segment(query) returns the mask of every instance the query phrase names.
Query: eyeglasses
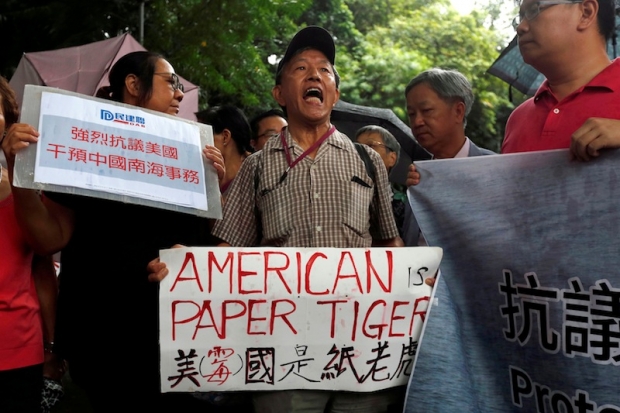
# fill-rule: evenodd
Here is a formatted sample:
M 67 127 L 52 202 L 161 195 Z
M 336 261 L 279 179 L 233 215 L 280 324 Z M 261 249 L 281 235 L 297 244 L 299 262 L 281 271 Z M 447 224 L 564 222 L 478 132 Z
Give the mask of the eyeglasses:
M 270 132 L 268 133 L 264 133 L 260 135 L 257 136 L 258 139 L 260 139 L 264 137 L 268 140 L 272 138 L 280 136 L 279 135 L 279 133 L 276 133 Z
M 154 73 L 154 75 L 167 76 L 169 76 L 168 80 L 170 83 L 172 87 L 173 91 L 179 90 L 184 93 L 184 87 L 179 78 L 177 74 L 168 72 L 160 72 L 158 73 Z
M 272 137 L 276 137 L 280 135 L 281 132 L 277 132 L 272 129 L 273 130 L 268 130 L 265 132 L 257 136 L 257 139 L 262 139 L 260 138 L 266 137 L 267 139 L 271 139 Z
M 392 152 L 393 150 L 389 147 L 386 145 L 379 142 L 373 141 L 365 144 L 373 149 L 374 149 L 381 146 L 385 148 L 387 151 Z
M 523 11 L 520 11 L 518 16 L 513 19 L 512 24 L 513 27 L 516 31 L 520 24 L 524 19 L 530 21 L 534 20 L 542 11 L 554 5 L 565 4 L 574 4 L 581 3 L 583 0 L 555 0 L 553 1 L 540 1 L 532 3 L 528 8 Z

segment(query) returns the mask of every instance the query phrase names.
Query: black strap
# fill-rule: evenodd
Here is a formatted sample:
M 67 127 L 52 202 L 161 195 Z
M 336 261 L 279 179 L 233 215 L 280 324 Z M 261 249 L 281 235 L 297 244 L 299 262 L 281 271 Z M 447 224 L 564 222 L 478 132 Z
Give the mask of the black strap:
M 259 174 L 262 173 L 262 157 L 263 153 L 262 151 L 256 156 L 258 157 L 257 166 L 254 175 L 254 200 L 253 198 L 254 206 L 254 211 L 255 217 L 257 224 L 257 246 L 261 246 L 262 240 L 263 240 L 262 221 L 261 215 L 256 201 L 259 184 Z
M 367 151 L 365 150 L 364 145 L 356 142 L 354 142 L 355 147 L 360 157 L 365 165 L 366 171 L 368 175 L 374 183 L 376 180 L 376 171 L 375 166 Z
M 376 180 L 376 171 L 375 166 L 370 157 L 365 149 L 361 143 L 354 142 L 355 147 L 360 157 L 365 165 L 366 171 L 368 175 L 374 183 Z M 254 177 L 254 188 L 255 194 L 258 190 L 259 184 L 259 175 L 262 164 L 260 160 L 258 163 L 259 166 L 255 172 Z
M 356 142 L 354 142 L 355 147 L 360 157 L 365 165 L 366 172 L 373 182 L 376 182 L 376 172 L 375 165 L 364 147 L 364 145 Z M 260 175 L 262 171 L 262 153 L 259 155 L 257 155 L 259 158 L 257 167 L 255 171 L 254 178 L 254 194 L 255 198 L 259 187 Z M 255 202 L 255 214 L 259 223 L 260 223 L 260 213 Z M 258 238 L 259 242 L 262 240 L 262 227 L 258 229 Z

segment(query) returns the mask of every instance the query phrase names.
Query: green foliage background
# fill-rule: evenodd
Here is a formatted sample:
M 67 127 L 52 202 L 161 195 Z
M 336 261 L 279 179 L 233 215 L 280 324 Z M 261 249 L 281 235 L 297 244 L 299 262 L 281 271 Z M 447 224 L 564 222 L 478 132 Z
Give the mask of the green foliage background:
M 231 103 L 241 107 L 249 117 L 262 110 L 276 106 L 271 96 L 275 67 L 273 62 L 281 56 L 289 39 L 300 27 L 311 24 L 323 26 L 335 35 L 338 50 L 336 65 L 342 77 L 341 98 L 347 102 L 392 109 L 406 123 L 403 91 L 409 80 L 421 71 L 433 67 L 457 69 L 466 75 L 474 87 L 476 101 L 468 120 L 467 133 L 476 143 L 493 150 L 499 150 L 505 122 L 512 109 L 525 98 L 517 92 L 515 102 L 508 101 L 508 85 L 486 73 L 506 41 L 495 27 L 502 0 L 489 0 L 469 15 L 461 15 L 452 8 L 447 0 L 149 0 L 144 2 L 144 47 L 162 53 L 183 76 L 201 87 L 201 109 L 211 105 Z M 85 3 L 77 0 L 49 1 L 43 5 L 37 0 L 4 0 L 0 6 L 0 35 L 3 40 L 0 74 L 10 79 L 23 53 L 76 46 L 129 32 L 138 40 L 140 31 L 140 0 L 109 0 Z

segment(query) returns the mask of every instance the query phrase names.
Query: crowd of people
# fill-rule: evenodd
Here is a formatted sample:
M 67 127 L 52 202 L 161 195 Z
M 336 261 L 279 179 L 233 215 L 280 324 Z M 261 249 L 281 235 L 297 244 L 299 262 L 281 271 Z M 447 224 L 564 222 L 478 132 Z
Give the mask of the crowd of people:
M 308 26 L 294 35 L 277 67 L 272 95 L 280 109 L 270 109 L 249 120 L 236 106 L 217 106 L 197 114 L 198 121 L 212 126 L 215 146 L 206 146 L 202 152 L 218 174 L 224 214 L 219 221 L 171 211 L 88 197 L 21 188 L 11 185 L 17 152 L 39 141 L 39 131 L 21 122 L 15 97 L 6 80 L 0 77 L 0 133 L 6 163 L 0 177 L 0 300 L 0 412 L 41 412 L 46 381 L 59 383 L 67 365 L 73 381 L 84 390 L 95 412 L 124 411 L 253 411 L 257 413 L 321 412 L 399 412 L 404 410 L 404 387 L 365 393 L 305 390 L 265 391 L 225 398 L 225 403 L 212 403 L 215 397 L 196 397 L 183 393 L 161 393 L 159 369 L 158 284 L 169 272 L 158 251 L 176 245 L 227 247 L 365 248 L 427 245 L 402 188 L 392 185 L 387 177 L 399 158 L 400 146 L 390 131 L 371 124 L 349 138 L 330 123 L 331 111 L 340 96 L 340 77 L 336 69 L 336 49 L 332 35 L 322 27 Z M 575 159 L 588 162 L 606 149 L 620 147 L 620 116 L 615 99 L 620 90 L 619 61 L 609 59 L 605 45 L 614 28 L 614 0 L 596 0 L 539 2 L 524 0 L 514 24 L 524 60 L 547 77 L 535 95 L 516 109 L 509 118 L 501 153 L 568 148 Z M 494 154 L 477 146 L 464 133 L 473 98 L 471 83 L 458 71 L 433 68 L 416 75 L 403 89 L 410 128 L 419 143 L 437 160 Z M 116 62 L 109 73 L 109 85 L 98 92 L 99 97 L 176 116 L 184 93 L 173 67 L 163 56 L 147 51 L 129 53 Z M 407 186 L 418 184 L 422 178 L 412 163 L 407 174 Z M 57 280 L 50 255 L 61 251 L 61 274 Z M 366 155 L 372 163 L 372 177 L 367 172 Z M 356 150 L 355 141 L 363 144 L 364 156 Z

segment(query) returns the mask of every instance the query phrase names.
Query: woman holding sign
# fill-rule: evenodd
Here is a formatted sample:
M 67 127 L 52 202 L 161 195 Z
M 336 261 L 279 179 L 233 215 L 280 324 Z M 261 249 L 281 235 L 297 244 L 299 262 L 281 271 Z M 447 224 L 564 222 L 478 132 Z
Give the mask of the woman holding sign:
M 96 412 L 125 411 L 191 411 L 192 398 L 173 393 L 160 394 L 158 331 L 158 284 L 148 282 L 145 266 L 161 250 L 180 242 L 189 245 L 208 245 L 209 233 L 206 219 L 183 213 L 83 196 L 46 192 L 42 199 L 32 190 L 14 187 L 13 191 L 19 224 L 36 253 L 49 254 L 62 250 L 56 338 L 57 350 L 68 360 L 71 376 L 86 392 L 93 408 Z M 142 51 L 127 54 L 115 63 L 109 74 L 110 86 L 100 90 L 97 96 L 173 115 L 178 113 L 183 94 L 183 87 L 169 62 L 155 53 Z M 10 128 L 2 144 L 11 171 L 16 153 L 31 144 L 38 142 L 39 133 L 27 124 L 16 124 Z M 220 181 L 226 172 L 220 151 L 208 145 L 203 153 L 214 166 Z

